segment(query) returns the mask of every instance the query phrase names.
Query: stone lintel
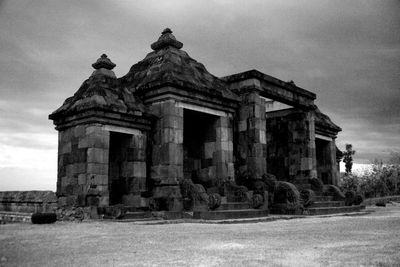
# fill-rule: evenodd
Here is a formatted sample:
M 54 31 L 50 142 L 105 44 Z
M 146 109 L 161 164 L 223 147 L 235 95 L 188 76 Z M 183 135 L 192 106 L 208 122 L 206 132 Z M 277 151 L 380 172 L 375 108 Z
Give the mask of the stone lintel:
M 293 83 L 289 82 L 285 82 L 281 80 L 263 73 L 257 70 L 253 69 L 248 71 L 221 78 L 230 84 L 230 85 L 245 80 L 253 79 L 257 79 L 262 82 L 270 84 L 274 86 L 280 87 L 281 90 L 290 91 L 299 95 L 302 95 L 313 100 L 317 96 L 313 93 L 297 86 Z
M 274 118 L 287 116 L 292 114 L 301 113 L 305 111 L 295 108 L 291 108 L 289 109 L 280 110 L 269 112 L 266 113 L 266 118 Z
M 282 110 L 289 109 L 293 108 L 293 106 L 282 103 L 278 101 L 272 100 L 272 99 L 261 96 L 259 97 L 265 101 L 265 108 L 266 106 L 265 112 L 270 112 Z
M 245 87 L 243 87 L 236 89 L 231 89 L 240 94 L 244 94 L 250 92 L 258 92 L 263 97 L 271 99 L 288 105 L 305 109 L 309 110 L 313 110 L 315 107 L 313 100 L 303 96 L 296 95 L 295 93 L 288 91 L 284 91 L 283 92 L 281 88 L 261 83 L 261 88 L 254 85 L 250 85 Z
M 183 102 L 205 105 L 209 105 L 222 108 L 228 111 L 236 109 L 239 101 L 239 97 L 234 99 L 225 97 L 220 95 L 216 95 L 210 94 L 204 91 L 192 89 L 185 87 L 181 88 L 171 85 L 166 84 L 161 86 L 149 89 L 143 92 L 142 92 L 145 105 L 146 104 L 166 99 L 174 99 L 179 100 Z
M 323 125 L 317 125 L 319 124 L 315 123 L 315 133 L 320 135 L 328 137 L 332 139 L 336 139 L 338 133 L 334 130 L 331 129 L 327 127 L 321 126 Z
M 200 106 L 195 105 L 187 103 L 180 102 L 176 102 L 174 106 L 178 107 L 191 110 L 209 114 L 214 115 L 220 117 L 228 117 L 228 113 L 223 111 L 217 110 L 211 108 Z
M 141 135 L 143 134 L 142 131 L 135 129 L 122 127 L 110 125 L 105 125 L 105 128 L 103 128 L 107 131 L 122 133 L 134 135 Z
M 331 137 L 319 134 L 315 134 L 315 138 L 317 139 L 321 139 L 327 141 L 332 141 L 333 139 Z

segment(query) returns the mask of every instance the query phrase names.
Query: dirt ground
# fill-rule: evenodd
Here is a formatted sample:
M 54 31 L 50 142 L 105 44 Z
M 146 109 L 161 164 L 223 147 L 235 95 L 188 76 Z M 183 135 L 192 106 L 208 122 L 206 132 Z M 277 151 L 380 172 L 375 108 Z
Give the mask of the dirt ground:
M 268 222 L 233 224 L 210 224 L 188 223 L 153 225 L 142 225 L 131 223 L 109 222 L 96 222 L 70 223 L 60 222 L 50 225 L 12 224 L 0 225 L 0 266 L 7 266 L 361 266 L 400 266 L 400 203 L 386 206 L 369 208 L 373 213 L 360 216 L 309 217 L 304 219 L 282 220 Z

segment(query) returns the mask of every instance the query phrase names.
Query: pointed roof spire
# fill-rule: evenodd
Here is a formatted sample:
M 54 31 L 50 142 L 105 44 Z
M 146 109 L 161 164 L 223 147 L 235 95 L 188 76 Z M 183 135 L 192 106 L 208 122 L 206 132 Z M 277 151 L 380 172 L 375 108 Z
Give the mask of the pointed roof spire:
M 108 69 L 108 70 L 112 70 L 116 65 L 108 58 L 106 54 L 102 54 L 100 58 L 94 63 L 92 64 L 93 68 L 97 70 L 101 68 Z
M 169 28 L 167 28 L 162 31 L 162 34 L 157 41 L 152 44 L 151 43 L 151 48 L 156 51 L 168 46 L 170 46 L 180 49 L 184 46 L 183 45 L 181 42 L 177 41 L 175 37 L 172 33 L 172 30 Z

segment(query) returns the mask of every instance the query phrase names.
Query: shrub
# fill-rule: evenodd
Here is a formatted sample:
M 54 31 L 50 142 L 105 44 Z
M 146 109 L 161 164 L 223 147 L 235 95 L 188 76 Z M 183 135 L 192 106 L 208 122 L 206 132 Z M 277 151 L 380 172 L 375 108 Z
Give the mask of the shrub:
M 238 186 L 234 192 L 234 194 L 238 201 L 242 202 L 247 200 L 247 195 L 248 189 L 244 186 Z
M 253 187 L 252 188 L 255 194 L 259 194 L 263 195 L 267 188 L 265 183 L 263 181 L 259 180 L 258 180 L 253 183 Z
M 333 200 L 337 201 L 341 201 L 345 199 L 345 195 L 342 192 L 337 186 L 331 185 L 324 185 L 323 188 L 323 194 L 329 196 L 333 196 Z
M 342 177 L 340 182 L 340 186 L 343 191 L 354 191 L 358 192 L 363 195 L 367 198 L 380 197 L 384 196 L 400 194 L 400 165 L 385 165 L 381 163 L 377 163 L 373 165 L 372 171 L 366 172 L 360 175 L 346 174 Z
M 354 205 L 361 205 L 364 200 L 365 199 L 361 196 L 363 195 L 357 194 L 356 195 L 353 202 Z
M 252 206 L 254 209 L 258 209 L 259 208 L 263 205 L 264 201 L 264 199 L 262 195 L 260 194 L 254 194 L 252 197 Z
M 340 187 L 342 190 L 343 191 L 357 191 L 359 184 L 359 177 L 355 176 L 357 175 L 348 174 L 346 173 L 342 178 L 340 183 Z
M 205 189 L 204 188 L 201 184 L 195 184 L 189 179 L 184 179 L 180 184 L 182 196 L 185 199 L 190 200 L 194 203 L 208 205 L 208 203 L 209 199 Z
M 347 191 L 345 194 L 345 204 L 346 206 L 350 206 L 353 205 L 356 194 L 355 191 Z
M 221 204 L 221 196 L 217 193 L 213 193 L 209 195 L 209 198 L 208 205 L 211 210 L 217 209 Z
M 266 173 L 262 177 L 262 181 L 264 182 L 266 189 L 270 195 L 274 192 L 277 181 L 276 177 L 274 175 Z
M 274 193 L 274 203 L 286 203 L 291 204 L 295 206 L 299 204 L 300 200 L 300 193 L 297 189 L 293 184 L 287 182 L 279 181 L 276 186 Z
M 311 178 L 310 177 L 309 182 L 311 185 L 311 189 L 314 191 L 321 191 L 323 189 L 323 185 L 322 181 L 317 178 Z
M 48 224 L 53 223 L 57 221 L 57 215 L 54 213 L 33 213 L 31 217 L 31 222 L 34 224 Z
M 304 207 L 308 207 L 314 204 L 315 196 L 315 192 L 313 190 L 309 189 L 304 189 L 300 191 L 300 196 L 303 201 L 303 205 Z

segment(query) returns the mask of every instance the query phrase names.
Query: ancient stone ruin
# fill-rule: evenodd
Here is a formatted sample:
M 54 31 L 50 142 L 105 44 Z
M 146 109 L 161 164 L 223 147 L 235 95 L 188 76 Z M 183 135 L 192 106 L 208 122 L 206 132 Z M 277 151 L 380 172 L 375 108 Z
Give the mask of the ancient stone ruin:
M 338 184 L 338 160 L 336 152 L 335 138 L 341 129 L 315 106 L 316 95 L 289 82 L 285 82 L 255 70 L 248 71 L 220 78 L 210 74 L 202 64 L 193 59 L 182 49 L 183 45 L 174 36 L 168 27 L 151 47 L 153 51 L 138 63 L 134 64 L 125 76 L 117 78 L 112 70 L 116 65 L 104 54 L 92 65 L 95 70 L 74 95 L 66 100 L 63 105 L 49 116 L 59 133 L 57 194 L 59 207 L 92 207 L 99 213 L 108 213 L 112 207 L 121 207 L 133 211 L 144 210 L 178 212 L 185 210 L 201 212 L 194 217 L 207 217 L 206 212 L 217 212 L 220 205 L 232 203 L 244 203 L 263 211 L 285 212 L 303 209 L 301 195 L 324 195 L 324 186 Z

